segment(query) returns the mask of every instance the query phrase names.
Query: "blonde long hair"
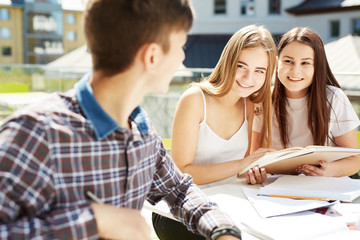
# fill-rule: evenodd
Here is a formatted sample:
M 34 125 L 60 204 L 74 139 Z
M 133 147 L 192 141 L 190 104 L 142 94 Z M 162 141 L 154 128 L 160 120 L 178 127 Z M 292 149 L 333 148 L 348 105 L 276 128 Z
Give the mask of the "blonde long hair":
M 212 73 L 200 82 L 191 84 L 200 87 L 205 92 L 211 96 L 218 96 L 220 97 L 226 95 L 232 87 L 235 80 L 236 71 L 238 63 L 238 59 L 242 50 L 252 48 L 263 47 L 268 54 L 268 63 L 265 81 L 263 86 L 256 92 L 249 96 L 249 100 L 254 103 L 261 105 L 262 107 L 263 122 L 260 134 L 260 147 L 270 147 L 271 143 L 271 81 L 274 71 L 276 63 L 276 47 L 272 36 L 268 30 L 262 26 L 250 25 L 240 29 L 231 37 L 223 50 L 219 60 Z

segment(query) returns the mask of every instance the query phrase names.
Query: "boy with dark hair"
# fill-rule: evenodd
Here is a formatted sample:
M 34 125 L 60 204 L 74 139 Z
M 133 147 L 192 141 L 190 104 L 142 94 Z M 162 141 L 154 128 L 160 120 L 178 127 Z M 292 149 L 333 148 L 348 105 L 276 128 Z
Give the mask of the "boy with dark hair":
M 182 48 L 186 41 L 186 33 L 192 25 L 193 17 L 189 0 L 90 0 L 85 13 L 85 33 L 93 60 L 93 72 L 84 76 L 70 92 L 53 94 L 43 103 L 30 106 L 12 115 L 0 128 L 0 238 L 31 239 L 150 239 L 150 229 L 140 212 L 145 199 L 154 204 L 163 199 L 167 202 L 173 214 L 192 231 L 212 239 L 240 239 L 240 232 L 226 215 L 207 199 L 193 183 L 190 175 L 182 175 L 168 155 L 145 112 L 139 105 L 144 95 L 151 92 L 162 93 L 167 91 L 173 74 L 185 57 Z M 91 192 L 105 204 L 94 203 L 88 196 Z

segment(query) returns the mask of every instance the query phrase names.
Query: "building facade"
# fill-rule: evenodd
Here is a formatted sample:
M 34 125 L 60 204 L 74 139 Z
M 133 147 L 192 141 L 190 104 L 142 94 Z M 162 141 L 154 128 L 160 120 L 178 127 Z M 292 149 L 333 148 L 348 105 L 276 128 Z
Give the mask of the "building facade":
M 61 1 L 57 0 L 25 0 L 24 7 L 23 22 L 24 20 L 24 62 L 32 64 L 45 64 L 55 59 L 64 54 L 63 41 L 63 17 Z
M 83 11 L 77 10 L 67 9 L 63 9 L 63 23 L 64 29 L 63 36 L 64 50 L 64 54 L 66 54 L 73 50 L 78 48 L 86 43 L 85 37 L 83 31 Z
M 186 48 L 186 58 L 184 63 L 186 67 L 197 68 L 210 68 L 214 67 L 226 43 L 233 33 L 239 29 L 249 24 L 264 25 L 273 35 L 276 40 L 283 34 L 293 27 L 309 27 L 317 32 L 325 43 L 327 43 L 350 34 L 355 35 L 360 35 L 360 0 L 251 0 L 193 0 L 193 4 L 196 14 L 196 18 Z
M 84 35 L 82 29 L 82 17 L 83 13 L 81 10 L 64 7 L 61 0 L 0 0 L 0 42 L 2 54 L 0 60 L 0 64 L 46 64 L 67 53 L 76 48 L 85 44 Z
M 24 58 L 23 51 L 24 53 L 23 40 L 23 23 L 22 19 L 23 13 L 23 7 L 15 5 L 5 4 L 0 1 L 0 63 L 8 64 L 19 63 L 24 63 Z
M 214 68 L 225 45 L 232 34 L 242 27 L 250 24 L 263 25 L 271 32 L 276 40 L 284 33 L 294 27 L 310 27 L 318 33 L 325 44 L 348 35 L 360 35 L 360 0 L 215 0 L 192 0 L 196 15 L 193 28 L 189 35 L 185 50 L 186 54 L 184 65 L 189 68 Z M 82 19 L 83 11 L 86 0 L 0 0 L 0 64 L 45 64 L 85 44 L 85 39 L 82 27 Z

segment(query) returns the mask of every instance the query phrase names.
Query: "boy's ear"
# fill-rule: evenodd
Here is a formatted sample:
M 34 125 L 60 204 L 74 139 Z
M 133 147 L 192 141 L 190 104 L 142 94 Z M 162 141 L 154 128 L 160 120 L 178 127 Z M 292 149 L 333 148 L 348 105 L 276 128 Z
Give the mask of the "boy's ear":
M 143 59 L 142 59 L 144 66 L 145 69 L 151 72 L 153 72 L 156 68 L 159 63 L 161 56 L 162 50 L 160 45 L 155 43 L 149 43 L 144 46 Z

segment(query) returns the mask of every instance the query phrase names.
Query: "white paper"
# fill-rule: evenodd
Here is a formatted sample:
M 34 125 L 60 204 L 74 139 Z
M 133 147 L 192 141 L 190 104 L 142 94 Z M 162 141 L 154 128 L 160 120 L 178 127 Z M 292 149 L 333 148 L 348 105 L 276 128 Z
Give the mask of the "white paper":
M 335 205 L 328 208 L 329 209 L 323 210 L 321 209 L 317 211 L 315 210 L 318 214 L 319 213 L 329 216 L 341 218 L 346 224 L 351 225 L 357 229 L 360 233 L 360 204 L 358 203 L 340 203 Z
M 290 240 L 302 240 L 325 239 L 333 239 L 332 236 L 336 235 L 338 240 L 347 239 L 351 234 L 347 226 L 344 222 L 337 218 L 315 213 L 310 211 L 296 213 L 282 216 L 263 219 L 259 219 L 258 221 L 247 221 L 246 225 L 249 229 L 253 230 L 252 234 L 261 233 L 260 239 Z
M 285 195 L 289 196 L 310 197 L 326 198 L 327 199 L 345 201 L 350 202 L 357 198 L 360 194 L 360 181 L 346 177 L 331 177 L 309 176 L 305 176 L 283 175 L 276 180 L 272 183 L 264 187 L 260 188 L 259 194 L 270 195 Z
M 264 218 L 298 212 L 315 209 L 317 208 L 330 206 L 335 204 L 339 202 L 318 201 L 310 200 L 300 200 L 284 198 L 278 198 L 262 196 L 257 196 L 259 190 L 254 188 L 242 187 L 243 191 L 247 198 L 256 210 L 260 216 Z

